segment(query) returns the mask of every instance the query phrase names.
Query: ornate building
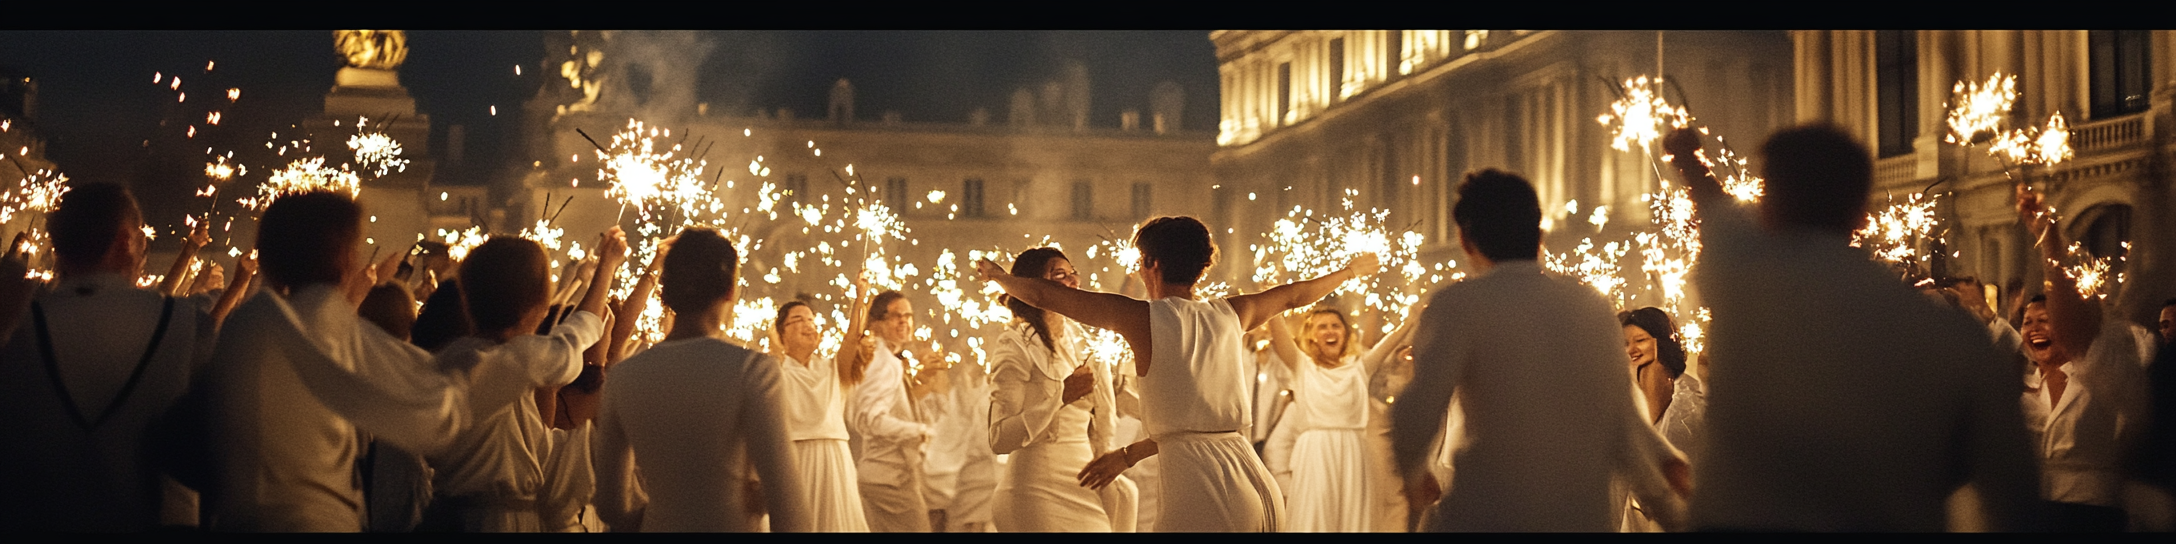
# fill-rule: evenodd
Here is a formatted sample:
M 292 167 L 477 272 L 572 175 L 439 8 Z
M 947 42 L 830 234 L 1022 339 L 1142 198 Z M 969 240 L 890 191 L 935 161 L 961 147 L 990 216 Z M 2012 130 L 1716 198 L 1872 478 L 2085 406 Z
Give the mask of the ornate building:
M 1219 245 L 1239 249 L 1294 206 L 1335 211 L 1348 191 L 1357 191 L 1356 205 L 1390 210 L 1393 224 L 1413 223 L 1427 238 L 1422 260 L 1438 262 L 1460 258 L 1450 213 L 1454 188 L 1465 172 L 1491 167 L 1517 172 L 1533 180 L 1547 210 L 1548 246 L 1561 251 L 1594 230 L 1586 221 L 1566 221 L 1562 204 L 1577 200 L 1583 217 L 1598 204 L 1607 206 L 1613 223 L 1647 220 L 1640 196 L 1660 187 L 1647 157 L 1611 149 L 1609 128 L 1595 121 L 1617 99 L 1618 81 L 1660 72 L 1677 82 L 1669 95 L 1715 131 L 1752 143 L 1791 120 L 1790 41 L 1784 32 L 1666 32 L 1457 30 L 1342 30 L 1334 31 L 1214 31 L 1223 86 L 1219 147 L 1212 159 L 1219 185 L 1214 195 L 1216 224 L 1235 227 Z M 1227 279 L 1244 286 L 1245 266 L 1222 267 Z
M 1830 122 L 1853 132 L 1876 149 L 1876 194 L 1924 192 L 1948 195 L 1943 210 L 1953 259 L 1940 265 L 1950 274 L 1973 275 L 2002 289 L 1999 298 L 2007 311 L 2016 291 L 2036 292 L 2043 275 L 2027 235 L 2017 224 L 2013 195 L 2013 173 L 2045 191 L 2059 218 L 2063 234 L 2095 257 L 2125 256 L 2115 270 L 2129 277 L 2107 301 L 2132 321 L 2150 324 L 2162 301 L 2176 294 L 2176 201 L 2170 189 L 2171 131 L 2176 129 L 2176 31 L 1797 31 L 1790 33 L 1795 53 L 1796 122 Z M 1996 73 L 2016 76 L 2018 96 L 2009 123 L 2013 127 L 2041 126 L 2057 112 L 2067 119 L 2075 158 L 2051 168 L 2006 169 L 1980 146 L 1968 148 L 1947 141 L 1946 116 L 1956 82 L 1983 82 Z
M 1114 129 L 1088 123 L 1089 87 L 1084 70 L 1064 70 L 1036 95 L 1023 88 L 1013 97 L 1007 117 L 993 119 L 986 108 L 954 122 L 909 122 L 894 112 L 856 113 L 853 85 L 845 80 L 812 92 L 828 92 L 831 104 L 822 117 L 802 116 L 783 108 L 728 113 L 696 101 L 693 79 L 664 76 L 702 63 L 700 55 L 654 53 L 687 49 L 657 46 L 693 40 L 679 33 L 581 32 L 552 36 L 546 66 L 558 66 L 561 74 L 527 105 L 534 167 L 511 200 L 512 220 L 495 227 L 509 233 L 550 212 L 570 236 L 588 236 L 613 224 L 632 225 L 634 212 L 624 212 L 598 179 L 597 147 L 575 131 L 580 129 L 604 145 L 633 118 L 673 132 L 666 142 L 686 142 L 711 164 L 705 175 L 720 177 L 714 192 L 734 209 L 758 200 L 758 186 L 769 182 L 790 200 L 811 204 L 846 201 L 847 179 L 857 179 L 900 214 L 914 236 L 891 253 L 928 268 L 941 250 L 1002 249 L 1015 253 L 1047 237 L 1076 254 L 1100 240 L 1129 237 L 1134 223 L 1156 215 L 1207 214 L 1211 179 L 1208 157 L 1214 149 L 1213 133 L 1180 127 L 1176 86 L 1161 87 L 1140 102 L 1152 104 L 1148 123 L 1130 111 Z M 798 222 L 753 220 L 743 233 L 774 246 L 797 244 Z M 837 293 L 830 277 L 798 277 L 781 270 L 782 277 L 762 289 L 769 293 Z M 779 265 L 774 251 L 746 254 L 751 281 Z M 917 308 L 933 311 L 941 307 L 925 293 L 911 293 Z M 767 174 L 751 174 L 748 163 L 759 156 Z

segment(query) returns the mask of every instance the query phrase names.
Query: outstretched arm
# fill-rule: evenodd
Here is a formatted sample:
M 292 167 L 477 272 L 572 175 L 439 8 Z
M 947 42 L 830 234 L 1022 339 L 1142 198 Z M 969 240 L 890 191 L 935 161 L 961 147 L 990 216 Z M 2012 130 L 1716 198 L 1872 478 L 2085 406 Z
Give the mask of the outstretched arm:
M 1409 318 L 1391 333 L 1380 340 L 1371 348 L 1361 356 L 1361 362 L 1368 375 L 1373 376 L 1388 361 L 1404 347 L 1411 344 L 1412 333 L 1419 321 L 1419 313 L 1425 309 L 1425 304 L 1420 304 L 1411 309 Z
M 1355 258 L 1343 269 L 1321 277 L 1279 286 L 1259 293 L 1234 296 L 1226 299 L 1241 320 L 1242 330 L 1250 330 L 1263 324 L 1277 314 L 1290 310 L 1300 308 L 1318 301 L 1332 292 L 1342 283 L 1354 278 L 1373 276 L 1380 268 L 1379 258 L 1370 252 Z
M 978 260 L 976 265 L 982 281 L 995 281 L 1011 296 L 1037 308 L 1058 313 L 1088 326 L 1113 330 L 1139 347 L 1149 337 L 1150 327 L 1147 302 L 1115 294 L 1093 292 L 1069 288 L 1050 280 L 1012 276 L 991 260 Z

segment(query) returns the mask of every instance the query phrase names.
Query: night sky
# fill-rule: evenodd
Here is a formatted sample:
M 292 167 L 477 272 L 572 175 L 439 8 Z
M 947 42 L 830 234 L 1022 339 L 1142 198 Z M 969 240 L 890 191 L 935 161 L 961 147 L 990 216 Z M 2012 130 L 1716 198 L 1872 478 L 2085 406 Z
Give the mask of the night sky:
M 35 125 L 50 141 L 48 156 L 73 178 L 134 182 L 139 193 L 159 194 L 177 169 L 201 168 L 202 147 L 235 148 L 262 144 L 271 133 L 322 111 L 322 98 L 340 65 L 328 31 L 0 31 L 0 68 L 39 80 Z M 1091 125 L 1116 127 L 1120 110 L 1147 110 L 1149 89 L 1160 81 L 1177 81 L 1187 92 L 1185 128 L 1213 131 L 1217 120 L 1215 50 L 1203 31 L 705 31 L 702 37 L 714 44 L 703 65 L 698 94 L 717 113 L 748 115 L 756 109 L 791 108 L 804 118 L 822 116 L 831 84 L 839 77 L 851 78 L 857 89 L 857 117 L 874 120 L 887 110 L 898 111 L 906 122 L 965 122 L 973 108 L 987 108 L 1001 123 L 1011 92 L 1056 78 L 1067 59 L 1087 65 L 1094 99 Z M 520 105 L 557 73 L 542 66 L 545 31 L 411 31 L 401 78 L 432 122 L 433 146 L 442 145 L 445 128 L 459 123 L 470 134 L 465 151 L 471 165 L 505 165 L 523 158 L 509 156 Z M 219 128 L 204 126 L 204 114 L 228 87 L 243 89 L 238 103 L 220 106 L 224 116 Z M 177 91 L 153 82 L 153 74 L 182 76 L 187 103 L 177 103 Z M 190 124 L 203 131 L 194 140 L 183 136 Z

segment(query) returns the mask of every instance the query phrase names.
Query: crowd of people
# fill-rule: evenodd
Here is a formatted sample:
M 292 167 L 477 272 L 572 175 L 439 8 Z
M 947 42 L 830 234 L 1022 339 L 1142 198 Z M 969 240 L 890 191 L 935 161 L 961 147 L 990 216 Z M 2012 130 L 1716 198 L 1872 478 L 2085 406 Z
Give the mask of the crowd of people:
M 1703 226 L 1694 284 L 1712 315 L 1702 351 L 1690 352 L 1676 316 L 1657 308 L 1616 309 L 1593 289 L 1539 266 L 1542 212 L 1533 185 L 1514 173 L 1488 169 L 1465 176 L 1452 214 L 1471 277 L 1435 289 L 1387 334 L 1367 339 L 1356 316 L 1325 299 L 1342 283 L 1378 273 L 1378 258 L 1362 254 L 1335 273 L 1213 300 L 1197 290 L 1219 256 L 1208 226 L 1191 217 L 1158 217 L 1136 228 L 1138 296 L 1082 290 L 1070 258 L 1056 247 L 1023 249 L 1008 266 L 981 259 L 975 275 L 999 287 L 1014 319 L 982 345 L 988 365 L 946 365 L 939 345 L 914 339 L 916 309 L 904 293 L 852 286 L 842 348 L 827 354 L 813 297 L 781 303 L 760 347 L 730 339 L 741 261 L 733 243 L 709 228 L 681 230 L 615 299 L 629 244 L 617 227 L 600 235 L 592 258 L 554 276 L 550 255 L 534 240 L 495 236 L 456 262 L 443 254 L 363 256 L 365 211 L 343 192 L 280 196 L 262 215 L 255 249 L 234 268 L 182 281 L 207 237 L 194 231 L 164 283 L 140 286 L 147 244 L 142 214 L 126 188 L 96 183 L 74 186 L 46 219 L 55 274 L 50 282 L 25 275 L 29 240 L 18 236 L 0 265 L 0 410 L 19 425 L 1 451 L 0 529 L 60 531 L 479 532 L 684 531 L 951 532 L 1856 531 L 2176 530 L 2176 440 L 2168 430 L 2176 299 L 2161 308 L 2157 333 L 2109 312 L 2056 267 L 2065 244 L 2037 194 L 2018 189 L 2018 217 L 2042 252 L 2047 286 L 2000 309 L 1971 277 L 1907 284 L 1849 243 L 1864 217 L 1872 170 L 1866 147 L 1831 127 L 1781 131 L 1762 148 L 1765 198 L 1747 207 L 1726 194 L 1699 158 L 1700 134 L 1682 130 L 1664 139 Z M 1090 356 L 1091 328 L 1116 334 L 1132 353 L 1125 363 Z M 654 297 L 667 315 L 662 340 L 641 341 L 634 323 Z

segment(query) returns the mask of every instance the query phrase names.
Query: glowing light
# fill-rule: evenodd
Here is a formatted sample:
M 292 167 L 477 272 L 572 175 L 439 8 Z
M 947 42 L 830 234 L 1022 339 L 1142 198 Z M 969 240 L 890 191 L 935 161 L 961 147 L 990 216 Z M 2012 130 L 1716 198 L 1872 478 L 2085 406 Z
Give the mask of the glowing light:
M 382 177 L 391 172 L 404 171 L 410 161 L 401 157 L 403 150 L 399 142 L 382 132 L 372 132 L 353 135 L 347 139 L 346 144 L 354 153 L 356 162 L 376 176 Z
M 343 168 L 325 168 L 323 156 L 314 158 L 293 160 L 287 167 L 275 170 L 269 179 L 260 187 L 256 198 L 245 199 L 241 202 L 247 207 L 261 211 L 268 208 L 278 197 L 316 191 L 346 192 L 351 197 L 359 194 L 360 180 L 356 174 Z
M 1619 151 L 1628 151 L 1636 143 L 1645 152 L 1651 152 L 1652 143 L 1669 130 L 1689 126 L 1691 119 L 1683 107 L 1672 107 L 1662 95 L 1660 88 L 1661 80 L 1643 75 L 1621 83 L 1622 97 L 1610 105 L 1611 111 L 1600 116 L 1597 121 L 1612 128 L 1612 147 Z
M 1997 72 L 1984 84 L 1959 81 L 1953 86 L 1953 99 L 1946 105 L 1949 109 L 1947 123 L 1950 130 L 1946 138 L 1947 142 L 1969 145 L 1996 137 L 2009 113 L 2017 96 L 2014 76 L 2008 76 Z

